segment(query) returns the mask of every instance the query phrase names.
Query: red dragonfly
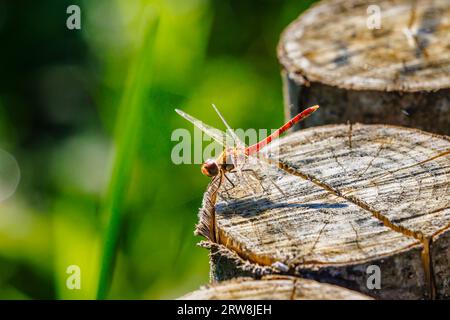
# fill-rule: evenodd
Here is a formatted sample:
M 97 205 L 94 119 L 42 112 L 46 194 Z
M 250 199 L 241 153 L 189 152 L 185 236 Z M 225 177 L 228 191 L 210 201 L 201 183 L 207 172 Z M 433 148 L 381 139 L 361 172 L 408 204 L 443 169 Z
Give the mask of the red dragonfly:
M 251 169 L 242 169 L 244 163 L 258 163 L 255 155 L 264 147 L 270 143 L 297 123 L 305 119 L 318 109 L 318 105 L 310 107 L 301 112 L 287 122 L 273 133 L 257 143 L 247 147 L 237 136 L 228 124 L 214 104 L 212 106 L 226 127 L 229 135 L 219 130 L 205 124 L 201 121 L 178 109 L 174 109 L 177 113 L 189 121 L 206 134 L 225 147 L 222 153 L 215 159 L 209 159 L 204 162 L 201 167 L 201 172 L 205 175 L 212 178 L 213 183 L 216 179 L 220 179 L 217 189 L 218 191 L 224 176 L 228 181 L 234 188 L 234 183 L 230 180 L 226 174 L 245 171 L 251 171 L 255 177 L 256 175 L 255 171 Z M 283 195 L 285 193 L 277 186 L 275 182 L 271 181 Z M 234 143 L 231 147 L 228 142 L 232 141 Z M 250 159 L 257 161 L 249 161 Z

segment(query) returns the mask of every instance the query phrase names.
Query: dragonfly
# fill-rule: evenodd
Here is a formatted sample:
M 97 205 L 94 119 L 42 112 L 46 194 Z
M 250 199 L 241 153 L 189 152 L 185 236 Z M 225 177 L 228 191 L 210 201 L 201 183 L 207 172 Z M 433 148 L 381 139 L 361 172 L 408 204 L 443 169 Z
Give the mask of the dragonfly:
M 216 191 L 221 187 L 224 176 L 234 189 L 234 184 L 227 175 L 227 173 L 240 173 L 241 177 L 243 171 L 248 171 L 252 173 L 255 178 L 261 182 L 257 176 L 256 171 L 250 168 L 243 169 L 244 163 L 251 163 L 255 164 L 260 162 L 259 158 L 265 158 L 258 154 L 263 148 L 279 137 L 293 126 L 308 117 L 319 108 L 319 105 L 312 106 L 304 110 L 292 118 L 267 137 L 252 145 L 248 146 L 238 137 L 214 104 L 212 106 L 227 129 L 227 133 L 206 124 L 194 117 L 178 109 L 174 109 L 177 113 L 224 147 L 222 153 L 215 159 L 207 159 L 201 166 L 201 170 L 202 174 L 212 178 L 211 185 L 219 178 L 219 182 Z M 270 177 L 267 177 L 278 190 L 283 194 L 285 194 Z

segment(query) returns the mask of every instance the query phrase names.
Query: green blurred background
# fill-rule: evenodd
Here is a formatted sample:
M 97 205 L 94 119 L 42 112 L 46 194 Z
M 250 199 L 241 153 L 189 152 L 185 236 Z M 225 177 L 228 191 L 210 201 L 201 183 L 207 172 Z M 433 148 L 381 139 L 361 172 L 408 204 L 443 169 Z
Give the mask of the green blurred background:
M 201 175 L 198 165 L 174 165 L 171 161 L 171 132 L 177 128 L 193 129 L 191 125 L 172 111 L 178 107 L 214 126 L 223 128 L 209 105 L 214 102 L 234 128 L 275 128 L 283 122 L 282 87 L 276 55 L 276 47 L 281 31 L 314 1 L 162 0 L 11 1 L 1 0 L 0 5 L 0 34 L 2 47 L 0 51 L 0 148 L 14 156 L 21 170 L 21 180 L 15 195 L 0 203 L 0 299 L 95 299 L 103 250 L 103 238 L 106 231 L 114 238 L 114 230 L 120 230 L 112 283 L 107 299 L 152 299 L 175 298 L 206 283 L 209 276 L 208 251 L 195 245 L 202 239 L 193 235 L 198 210 L 208 179 Z M 81 7 L 81 30 L 68 30 L 66 9 L 71 3 Z M 66 288 L 67 268 L 77 264 L 81 270 L 81 290 L 70 290 Z

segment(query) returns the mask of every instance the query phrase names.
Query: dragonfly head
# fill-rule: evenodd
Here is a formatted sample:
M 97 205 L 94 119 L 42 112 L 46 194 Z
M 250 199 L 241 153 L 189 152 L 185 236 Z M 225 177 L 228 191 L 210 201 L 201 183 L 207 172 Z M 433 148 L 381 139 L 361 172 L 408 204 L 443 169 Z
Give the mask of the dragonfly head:
M 216 161 L 211 159 L 207 159 L 203 164 L 201 168 L 201 172 L 205 175 L 209 177 L 213 177 L 218 175 L 219 173 L 219 169 L 218 165 Z

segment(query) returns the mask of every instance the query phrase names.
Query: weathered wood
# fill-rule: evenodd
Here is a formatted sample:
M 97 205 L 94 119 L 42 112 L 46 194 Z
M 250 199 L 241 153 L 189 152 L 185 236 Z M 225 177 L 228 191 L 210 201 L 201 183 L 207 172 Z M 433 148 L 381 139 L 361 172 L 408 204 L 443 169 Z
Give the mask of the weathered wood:
M 210 186 L 205 196 L 197 232 L 210 239 L 202 244 L 211 249 L 211 276 L 214 281 L 241 276 L 258 277 L 269 274 L 290 274 L 336 284 L 379 298 L 390 299 L 449 298 L 450 294 L 450 142 L 449 138 L 411 129 L 392 126 L 355 124 L 322 126 L 299 131 L 276 142 L 263 151 L 276 164 L 257 170 L 263 185 L 249 177 L 245 183 L 235 175 L 230 176 L 237 187 L 227 191 L 231 186 L 224 182 L 219 190 L 217 199 L 210 199 L 217 185 Z M 366 272 L 369 265 L 379 266 L 381 273 L 381 289 L 369 289 L 366 284 L 369 276 Z M 284 195 L 269 181 L 274 179 Z M 209 223 L 214 216 L 214 226 Z
M 321 283 L 312 280 L 302 279 L 296 277 L 282 276 L 266 276 L 259 280 L 255 280 L 250 278 L 240 278 L 213 284 L 205 286 L 180 298 L 182 300 L 281 300 L 366 300 L 371 298 L 362 294 L 343 288 L 333 285 Z
M 283 33 L 278 46 L 278 56 L 283 68 L 282 75 L 284 83 L 285 113 L 288 119 L 307 106 L 320 104 L 321 111 L 298 126 L 311 126 L 321 124 L 355 122 L 392 124 L 413 127 L 441 134 L 450 135 L 450 1 L 446 0 L 383 0 L 374 2 L 370 0 L 332 0 L 321 2 L 309 9 L 290 25 Z M 372 11 L 367 12 L 368 6 L 376 4 L 380 8 L 381 18 L 380 29 L 369 29 L 366 25 Z

